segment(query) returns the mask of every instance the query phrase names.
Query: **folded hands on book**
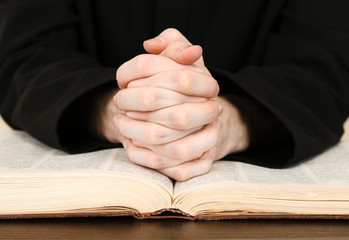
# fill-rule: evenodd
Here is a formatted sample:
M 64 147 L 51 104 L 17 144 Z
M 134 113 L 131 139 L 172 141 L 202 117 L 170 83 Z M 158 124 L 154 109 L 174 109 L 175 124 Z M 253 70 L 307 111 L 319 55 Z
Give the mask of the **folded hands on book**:
M 124 63 L 117 71 L 117 80 L 120 88 L 113 100 L 114 106 L 117 110 L 113 120 L 115 130 L 112 134 L 108 128 L 104 134 L 111 141 L 122 142 L 131 160 L 137 164 L 155 169 L 172 178 L 181 181 L 207 173 L 210 169 L 213 161 L 221 158 L 230 153 L 245 150 L 248 145 L 248 137 L 247 128 L 235 107 L 222 97 L 218 96 L 219 86 L 206 67 L 203 60 L 201 47 L 193 45 L 179 32 L 174 29 L 167 29 L 157 37 L 144 42 L 144 48 L 149 54 L 138 55 L 129 61 Z

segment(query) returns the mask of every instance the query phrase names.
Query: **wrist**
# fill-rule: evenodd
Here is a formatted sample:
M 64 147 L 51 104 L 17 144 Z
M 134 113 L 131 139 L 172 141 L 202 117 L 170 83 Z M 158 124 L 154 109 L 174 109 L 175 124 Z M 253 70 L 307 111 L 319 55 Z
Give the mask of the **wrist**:
M 114 87 L 103 87 L 96 92 L 94 98 L 94 106 L 90 114 L 91 120 L 89 126 L 89 131 L 95 138 L 108 141 L 114 143 L 123 143 L 123 138 L 121 134 L 118 130 L 113 123 L 113 118 L 119 113 L 124 112 L 117 108 L 113 102 L 113 98 L 119 89 Z
M 239 110 L 231 101 L 226 98 L 222 96 L 217 96 L 219 97 L 213 98 L 221 104 L 223 108 L 223 112 L 219 118 L 222 124 L 219 142 L 218 146 L 219 144 L 221 154 L 217 158 L 222 158 L 227 155 L 232 153 L 241 152 L 245 150 L 249 147 L 250 141 L 248 127 L 243 119 Z

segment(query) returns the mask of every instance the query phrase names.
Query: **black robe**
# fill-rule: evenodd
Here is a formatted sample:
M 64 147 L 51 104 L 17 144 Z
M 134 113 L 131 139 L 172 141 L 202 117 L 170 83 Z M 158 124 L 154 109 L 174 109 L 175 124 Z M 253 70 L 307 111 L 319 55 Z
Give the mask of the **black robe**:
M 115 146 L 83 134 L 77 127 L 82 120 L 73 105 L 92 90 L 102 86 L 116 87 L 115 71 L 122 63 L 143 52 L 142 43 L 145 39 L 152 38 L 168 27 L 178 28 L 192 43 L 203 46 L 205 63 L 219 83 L 222 95 L 247 97 L 266 109 L 256 113 L 246 104 L 237 101 L 238 108 L 246 117 L 246 121 L 259 140 L 254 146 L 243 153 L 228 155 L 227 159 L 236 159 L 270 167 L 283 167 L 321 152 L 338 141 L 343 133 L 343 123 L 349 114 L 349 1 L 269 0 L 190 1 L 186 0 L 167 1 L 159 0 L 138 1 L 76 0 L 67 1 L 59 0 L 0 0 L 0 93 L 1 115 L 14 129 L 22 129 L 51 146 L 73 152 L 82 152 Z M 269 125 L 272 121 L 266 111 L 271 113 L 275 122 L 280 122 L 281 126 Z M 264 142 L 260 135 L 270 139 Z

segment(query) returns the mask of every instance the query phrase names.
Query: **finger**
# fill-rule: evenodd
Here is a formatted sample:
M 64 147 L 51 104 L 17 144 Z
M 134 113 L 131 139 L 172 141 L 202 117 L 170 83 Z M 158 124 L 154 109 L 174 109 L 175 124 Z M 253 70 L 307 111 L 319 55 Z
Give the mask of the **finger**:
M 116 77 L 118 84 L 121 89 L 126 88 L 129 83 L 130 82 L 137 79 L 144 78 L 151 76 L 158 73 L 173 70 L 181 70 L 186 69 L 195 71 L 200 72 L 205 72 L 204 70 L 198 67 L 191 65 L 185 65 L 177 63 L 171 59 L 167 57 L 158 55 L 146 54 L 141 54 L 126 62 L 119 67 L 116 73 Z
M 181 64 L 194 64 L 205 69 L 206 73 L 210 74 L 208 70 L 204 67 L 204 63 L 202 55 L 202 48 L 197 45 L 193 45 L 185 38 L 183 34 L 176 29 L 172 28 L 168 28 L 155 38 L 148 40 L 143 43 L 144 49 L 148 52 L 154 54 L 159 54 L 167 57 Z
M 161 47 L 165 45 L 166 44 L 159 44 L 159 39 L 155 38 L 156 39 L 151 39 L 144 42 L 143 44 L 146 51 L 150 53 L 156 54 L 160 54 L 162 55 L 170 58 L 178 63 L 187 65 L 192 64 L 193 64 L 199 60 L 202 55 L 202 50 L 201 46 L 195 45 L 190 44 L 189 42 L 185 42 L 180 40 L 179 41 L 175 41 L 170 44 L 164 49 Z M 163 51 L 158 51 L 159 49 L 163 49 Z
M 198 158 L 205 152 L 209 149 L 216 145 L 220 127 L 220 123 L 218 119 L 212 123 L 207 125 L 201 130 L 193 133 L 187 136 L 175 141 L 166 144 L 158 145 L 144 144 L 143 146 L 165 157 L 172 159 L 177 159 L 183 161 L 190 161 L 194 159 Z
M 223 110 L 222 106 L 218 102 L 214 100 L 209 100 L 204 102 L 196 103 L 186 103 L 165 108 L 156 111 L 146 112 L 138 112 L 130 111 L 126 112 L 126 116 L 133 119 L 143 121 L 154 122 L 165 126 L 170 128 L 183 130 L 186 129 L 190 129 L 205 125 L 212 122 L 222 114 Z
M 198 159 L 187 162 L 184 163 L 173 167 L 164 168 L 157 170 L 167 176 L 176 180 L 177 181 L 185 181 L 191 178 L 202 175 L 208 173 L 212 166 L 213 161 L 216 160 L 216 150 L 214 146 L 213 148 L 206 152 Z
M 206 98 L 196 97 L 187 96 L 171 90 L 161 88 L 151 87 L 141 87 L 139 88 L 128 88 L 120 90 L 115 96 L 113 100 L 115 105 L 121 110 L 130 111 L 152 111 L 157 110 L 179 104 L 182 104 L 188 102 L 202 102 L 207 100 Z
M 133 163 L 146 167 L 154 169 L 160 169 L 172 167 L 176 166 L 182 163 L 182 161 L 178 161 L 174 159 L 170 159 L 160 155 L 148 149 L 144 148 L 138 147 L 135 145 L 128 139 L 123 142 L 124 147 L 127 152 L 128 156 Z
M 168 57 L 177 62 L 177 63 L 189 65 L 190 64 L 194 64 L 197 62 L 198 67 L 199 66 L 203 66 L 203 61 L 198 61 L 202 59 L 202 55 L 203 51 L 201 47 L 197 45 L 193 45 L 189 43 L 181 41 L 174 41 L 174 42 L 170 44 L 162 51 L 160 55 Z
M 218 95 L 219 91 L 219 86 L 216 80 L 211 76 L 207 74 L 195 71 L 185 70 L 181 70 L 179 71 L 168 71 L 157 74 L 149 77 L 136 80 L 133 81 L 128 84 L 128 88 L 143 87 L 147 86 L 150 87 L 156 87 L 168 89 L 187 95 L 203 97 L 208 98 L 212 98 Z
M 150 39 L 144 42 L 144 47 L 147 52 L 154 54 L 158 54 L 162 52 L 168 46 L 172 43 L 176 41 L 181 41 L 186 43 L 192 45 L 184 36 L 181 32 L 174 28 L 170 28 L 166 29 L 156 37 L 152 39 Z
M 157 37 L 150 39 L 146 40 L 143 42 L 143 46 L 146 51 L 151 54 L 155 54 L 157 55 L 161 53 L 167 46 L 168 44 L 165 45 L 165 43 L 163 39 L 159 37 Z
M 114 122 L 121 134 L 127 138 L 134 140 L 137 140 L 146 144 L 156 145 L 159 144 L 165 144 L 182 138 L 200 129 L 198 128 L 191 129 L 185 130 L 177 130 L 165 127 L 159 124 L 150 122 L 139 121 L 131 119 L 121 114 L 119 114 L 114 118 Z

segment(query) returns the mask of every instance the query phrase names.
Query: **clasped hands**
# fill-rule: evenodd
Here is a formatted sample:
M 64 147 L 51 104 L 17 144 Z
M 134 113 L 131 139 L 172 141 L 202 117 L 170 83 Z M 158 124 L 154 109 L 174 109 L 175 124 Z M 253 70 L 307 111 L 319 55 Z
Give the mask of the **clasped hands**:
M 112 100 L 117 113 L 113 118 L 114 129 L 116 133 L 111 138 L 111 133 L 105 133 L 107 139 L 116 142 L 121 142 L 126 150 L 130 159 L 133 163 L 154 169 L 178 181 L 183 181 L 193 177 L 207 173 L 211 168 L 213 162 L 231 153 L 245 150 L 248 146 L 248 139 L 247 128 L 240 116 L 238 111 L 233 105 L 223 98 L 218 96 L 219 87 L 216 81 L 205 66 L 200 46 L 192 45 L 177 29 L 167 29 L 158 36 L 144 42 L 144 48 L 149 54 L 139 55 L 120 66 L 115 75 L 120 89 Z

